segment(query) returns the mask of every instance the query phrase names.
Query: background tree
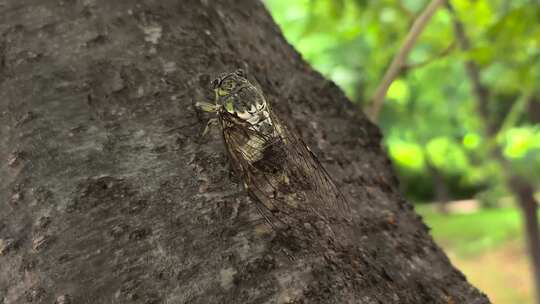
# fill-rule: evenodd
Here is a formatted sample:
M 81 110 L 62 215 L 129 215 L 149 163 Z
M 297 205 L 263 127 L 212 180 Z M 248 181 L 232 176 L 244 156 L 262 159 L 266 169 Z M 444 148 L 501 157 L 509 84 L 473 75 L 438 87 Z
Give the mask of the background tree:
M 534 195 L 534 186 L 531 181 L 512 166 L 512 163 L 505 158 L 501 147 L 497 144 L 493 144 L 489 149 L 492 156 L 500 165 L 507 183 L 508 187 L 512 192 L 518 202 L 523 214 L 524 230 L 527 238 L 533 273 L 535 283 L 536 303 L 540 303 L 540 234 L 537 215 L 538 203 Z M 517 100 L 513 106 L 518 109 L 513 112 L 511 110 L 509 115 L 503 116 L 501 124 L 494 121 L 490 108 L 492 94 L 491 89 L 482 83 L 480 69 L 474 60 L 470 59 L 464 61 L 466 71 L 472 85 L 472 92 L 476 98 L 478 115 L 482 119 L 484 127 L 484 135 L 491 141 L 495 141 L 500 129 L 503 133 L 509 127 L 516 123 L 511 120 L 523 110 L 522 104 L 530 99 L 530 88 L 526 85 L 524 90 L 522 100 Z M 470 50 L 472 46 L 466 32 L 463 24 L 457 16 L 453 7 L 448 1 L 446 5 L 453 17 L 453 24 L 457 39 L 462 49 L 466 52 Z
M 0 299 L 5 303 L 109 303 L 354 303 L 489 303 L 488 299 L 465 281 L 464 275 L 452 267 L 443 252 L 432 242 L 426 227 L 398 191 L 396 180 L 380 145 L 380 132 L 355 110 L 337 87 L 312 70 L 285 41 L 260 1 L 46 1 L 0 2 L 0 126 L 0 176 Z M 195 101 L 212 98 L 207 86 L 213 75 L 239 67 L 245 68 L 260 85 L 277 111 L 298 129 L 335 178 L 354 206 L 354 220 L 341 238 L 347 245 L 334 242 L 313 229 L 302 236 L 286 238 L 268 228 L 243 190 L 230 180 L 226 154 L 218 133 L 206 140 L 199 137 L 206 121 L 194 108 Z

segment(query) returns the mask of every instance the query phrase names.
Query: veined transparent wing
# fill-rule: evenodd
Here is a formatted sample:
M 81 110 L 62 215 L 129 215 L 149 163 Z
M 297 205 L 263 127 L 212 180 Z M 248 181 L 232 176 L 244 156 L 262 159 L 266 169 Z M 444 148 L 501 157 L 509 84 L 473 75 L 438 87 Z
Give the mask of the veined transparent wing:
M 350 207 L 346 199 L 326 170 L 300 137 L 270 110 L 273 122 L 276 129 L 274 136 L 264 136 L 232 115 L 225 113 L 221 116 L 224 140 L 234 169 L 240 174 L 249 193 L 259 204 L 258 208 L 264 217 L 274 228 L 286 226 L 299 221 L 304 222 L 309 219 L 322 220 L 329 222 L 336 220 L 346 220 L 349 213 Z

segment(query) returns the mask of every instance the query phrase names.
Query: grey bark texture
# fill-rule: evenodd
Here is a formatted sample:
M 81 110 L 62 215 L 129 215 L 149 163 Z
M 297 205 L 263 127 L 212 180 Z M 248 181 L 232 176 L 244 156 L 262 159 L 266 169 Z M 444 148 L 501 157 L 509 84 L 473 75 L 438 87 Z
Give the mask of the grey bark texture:
M 0 303 L 382 303 L 490 303 L 486 296 L 471 286 L 434 243 L 426 227 L 400 193 L 390 163 L 380 145 L 380 132 L 345 97 L 335 85 L 314 72 L 285 40 L 260 1 L 86 0 L 82 1 L 0 0 Z M 227 155 L 217 129 L 207 138 L 200 138 L 208 115 L 197 112 L 193 103 L 211 99 L 208 82 L 217 74 L 243 67 L 261 87 L 278 114 L 303 136 L 354 206 L 353 221 L 348 225 L 345 246 L 305 228 L 304 237 L 288 236 L 269 229 L 244 191 L 230 175 Z

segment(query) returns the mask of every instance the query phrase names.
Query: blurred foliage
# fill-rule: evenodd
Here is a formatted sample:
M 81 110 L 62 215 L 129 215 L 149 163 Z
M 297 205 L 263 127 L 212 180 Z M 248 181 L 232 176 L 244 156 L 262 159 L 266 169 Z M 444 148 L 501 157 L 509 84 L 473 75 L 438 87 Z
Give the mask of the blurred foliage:
M 507 193 L 503 184 L 503 172 L 497 162 L 490 157 L 490 145 L 499 144 L 515 169 L 538 184 L 540 180 L 540 124 L 526 109 L 540 109 L 530 103 L 540 103 L 540 3 L 532 0 L 453 0 L 452 3 L 472 43 L 471 51 L 464 53 L 456 45 L 451 16 L 445 8 L 439 9 L 422 34 L 409 56 L 407 65 L 389 89 L 379 123 L 385 135 L 384 142 L 401 178 L 404 189 L 410 198 L 422 201 L 434 200 L 433 169 L 442 174 L 453 199 L 477 196 L 490 199 Z M 353 102 L 365 108 L 415 18 L 427 4 L 426 0 L 266 0 L 265 2 L 287 38 L 314 67 L 340 85 Z M 490 89 L 492 121 L 500 130 L 497 138 L 484 138 L 484 125 L 476 111 L 477 102 L 471 92 L 471 85 L 464 68 L 465 59 L 471 59 L 478 63 L 482 73 L 482 81 Z
M 418 213 L 422 215 L 428 226 L 432 227 L 432 235 L 444 248 L 452 248 L 452 252 L 463 257 L 480 253 L 496 247 L 510 240 L 522 239 L 522 234 L 520 216 L 519 210 L 515 208 L 508 208 L 486 209 L 476 212 L 468 214 L 456 214 L 450 217 L 444 215 L 438 212 L 426 205 L 420 205 L 415 208 Z

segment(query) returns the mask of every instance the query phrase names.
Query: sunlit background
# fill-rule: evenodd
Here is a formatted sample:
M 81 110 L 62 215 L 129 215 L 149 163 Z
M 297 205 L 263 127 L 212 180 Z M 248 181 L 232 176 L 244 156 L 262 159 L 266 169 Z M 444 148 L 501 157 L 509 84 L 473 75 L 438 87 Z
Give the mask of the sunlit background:
M 445 250 L 455 265 L 463 271 L 471 282 L 485 292 L 494 303 L 534 303 L 534 286 L 519 201 L 509 185 L 509 179 L 516 176 L 537 191 L 540 179 L 540 5 L 538 1 L 514 0 L 451 0 L 455 15 L 445 6 L 440 6 L 425 28 L 388 91 L 377 123 L 384 133 L 384 143 L 399 176 L 402 190 L 431 228 L 435 239 Z M 314 68 L 337 83 L 360 109 L 367 109 L 384 74 L 416 18 L 430 1 L 419 0 L 265 0 L 266 5 L 288 40 Z M 480 114 L 478 97 L 473 92 L 474 82 L 465 67 L 465 62 L 474 62 L 481 82 L 488 92 L 489 102 L 485 115 Z M 470 43 L 470 48 L 463 48 L 455 32 L 456 20 L 460 22 Z

